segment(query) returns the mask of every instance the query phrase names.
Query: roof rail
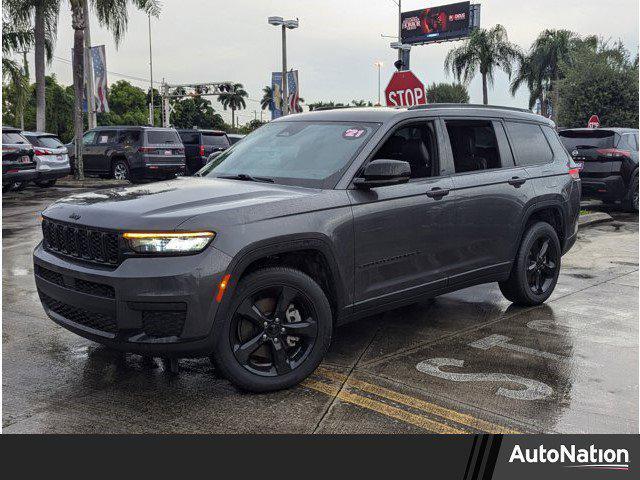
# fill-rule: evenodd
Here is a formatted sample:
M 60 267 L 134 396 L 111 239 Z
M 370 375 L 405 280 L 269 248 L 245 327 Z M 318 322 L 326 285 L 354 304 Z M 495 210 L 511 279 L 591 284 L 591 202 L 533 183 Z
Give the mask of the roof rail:
M 461 103 L 430 103 L 432 104 L 418 105 L 408 107 L 408 110 L 421 110 L 425 109 L 446 108 L 471 108 L 488 109 L 505 110 L 521 112 L 528 113 L 533 113 L 532 111 L 524 108 L 513 107 L 494 105 L 473 104 Z
M 315 112 L 316 111 L 324 111 L 331 110 L 340 109 L 355 108 L 349 105 L 336 105 L 334 106 L 326 106 L 315 108 L 311 111 Z

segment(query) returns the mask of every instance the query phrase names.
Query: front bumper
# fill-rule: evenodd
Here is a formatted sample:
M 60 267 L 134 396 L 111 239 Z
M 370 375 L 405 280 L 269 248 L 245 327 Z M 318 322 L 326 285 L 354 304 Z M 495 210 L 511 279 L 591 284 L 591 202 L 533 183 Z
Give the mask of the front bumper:
M 200 356 L 209 354 L 212 350 L 211 335 L 212 325 L 218 306 L 215 300 L 218 284 L 228 268 L 231 258 L 211 246 L 200 254 L 176 257 L 128 258 L 115 269 L 83 264 L 63 258 L 46 251 L 41 242 L 34 251 L 34 270 L 37 289 L 45 311 L 52 320 L 77 334 L 119 350 L 149 355 L 168 356 Z

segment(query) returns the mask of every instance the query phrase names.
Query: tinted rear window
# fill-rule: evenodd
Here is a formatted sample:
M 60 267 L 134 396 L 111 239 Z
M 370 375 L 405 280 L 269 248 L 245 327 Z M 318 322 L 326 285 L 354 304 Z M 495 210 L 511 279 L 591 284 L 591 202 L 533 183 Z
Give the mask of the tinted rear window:
M 566 148 L 570 151 L 577 149 L 612 148 L 614 147 L 614 132 L 605 130 L 594 129 L 589 131 L 585 130 L 576 131 L 566 130 L 559 133 L 560 137 Z
M 200 134 L 199 132 L 179 132 L 179 135 L 181 139 L 183 144 L 199 144 L 200 138 L 199 140 Z
M 38 137 L 32 137 L 37 141 L 37 146 L 48 148 L 60 148 L 64 146 L 60 140 L 56 137 L 50 136 L 42 136 Z
M 553 158 L 553 153 L 549 144 L 540 126 L 536 124 L 513 122 L 506 122 L 507 128 L 510 138 L 513 151 L 515 155 L 515 162 L 517 166 L 536 165 L 541 165 L 551 162 Z
M 2 138 L 3 144 L 21 144 L 19 143 L 29 144 L 29 143 L 20 133 L 14 132 L 8 132 L 2 134 Z
M 203 134 L 203 144 L 217 147 L 221 147 L 226 148 L 230 145 L 225 135 Z
M 181 143 L 180 139 L 175 131 L 165 130 L 159 130 L 155 131 L 146 131 L 147 138 L 147 142 L 150 144 L 177 143 Z

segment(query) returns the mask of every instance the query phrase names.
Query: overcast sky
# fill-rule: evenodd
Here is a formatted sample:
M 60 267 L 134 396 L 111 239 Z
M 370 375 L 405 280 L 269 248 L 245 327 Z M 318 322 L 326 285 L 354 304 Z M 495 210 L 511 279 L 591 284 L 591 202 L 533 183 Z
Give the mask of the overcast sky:
M 382 89 L 394 71 L 393 63 L 398 54 L 388 46 L 392 39 L 381 38 L 381 34 L 397 35 L 397 7 L 393 0 L 164 0 L 160 17 L 152 22 L 154 80 L 166 79 L 170 83 L 190 83 L 204 81 L 231 81 L 243 83 L 251 98 L 240 118 L 242 124 L 260 113 L 261 88 L 270 83 L 270 72 L 281 69 L 280 30 L 267 24 L 267 16 L 299 17 L 301 27 L 288 33 L 288 65 L 299 70 L 300 92 L 307 102 L 326 100 L 348 102 L 354 99 L 377 100 L 377 72 L 373 62 L 383 60 Z M 613 41 L 621 39 L 634 55 L 638 50 L 638 2 L 634 0 L 482 0 L 481 27 L 490 27 L 499 23 L 506 27 L 511 41 L 526 49 L 544 28 L 569 29 L 584 34 L 596 34 Z M 91 18 L 92 45 L 105 44 L 109 84 L 123 78 L 120 74 L 149 79 L 149 53 L 147 16 L 131 8 L 129 28 L 117 49 L 109 32 L 99 27 L 96 17 Z M 443 70 L 443 61 L 448 51 L 461 42 L 451 42 L 415 47 L 411 51 L 411 68 L 424 83 L 452 81 Z M 72 82 L 70 60 L 73 37 L 68 2 L 63 1 L 54 61 L 49 68 L 64 85 Z M 500 72 L 489 95 L 490 103 L 526 107 L 528 94 L 524 88 L 513 98 L 508 92 L 508 78 Z M 403 11 L 453 2 L 445 1 L 403 0 Z M 479 77 L 472 81 L 469 87 L 472 102 L 481 103 L 481 83 Z M 142 88 L 149 85 L 144 81 L 127 79 Z M 214 100 L 214 107 L 228 119 L 220 104 Z M 29 57 L 33 73 L 32 51 Z

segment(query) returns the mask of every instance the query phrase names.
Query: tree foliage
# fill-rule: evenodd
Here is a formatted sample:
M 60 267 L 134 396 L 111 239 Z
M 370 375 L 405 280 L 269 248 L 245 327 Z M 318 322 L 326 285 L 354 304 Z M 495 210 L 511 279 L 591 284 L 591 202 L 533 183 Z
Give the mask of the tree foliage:
M 469 103 L 470 98 L 466 86 L 460 83 L 434 83 L 428 87 L 426 91 L 427 101 L 430 103 Z
M 602 44 L 595 49 L 590 45 L 582 45 L 577 53 L 580 61 L 562 67 L 562 79 L 559 83 L 559 112 L 558 125 L 565 127 L 585 127 L 590 115 L 598 114 L 602 126 L 628 127 L 637 128 L 639 119 L 638 112 L 639 105 L 638 76 L 638 56 L 632 62 L 629 52 L 619 43 L 612 47 Z

